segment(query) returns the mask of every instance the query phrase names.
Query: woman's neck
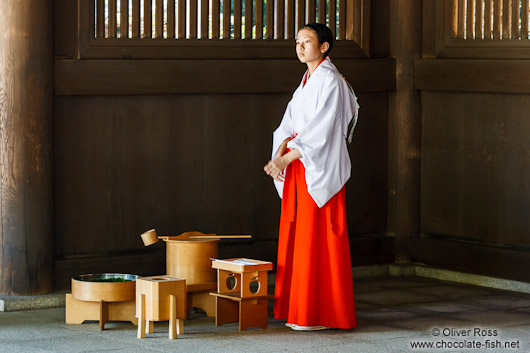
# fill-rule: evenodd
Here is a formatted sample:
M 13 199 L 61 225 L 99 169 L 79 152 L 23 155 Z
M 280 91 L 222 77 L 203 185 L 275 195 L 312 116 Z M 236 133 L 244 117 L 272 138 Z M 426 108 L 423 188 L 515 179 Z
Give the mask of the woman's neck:
M 316 69 L 325 59 L 324 55 L 317 60 L 311 61 L 312 62 L 307 62 L 308 72 L 308 79 Z

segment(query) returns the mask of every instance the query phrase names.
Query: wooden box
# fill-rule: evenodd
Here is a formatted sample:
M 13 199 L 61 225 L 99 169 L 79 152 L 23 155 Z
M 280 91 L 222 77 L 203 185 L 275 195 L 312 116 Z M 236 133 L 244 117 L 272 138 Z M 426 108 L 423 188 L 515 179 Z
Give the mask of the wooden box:
M 267 271 L 271 270 L 273 266 L 271 262 L 241 258 L 236 259 L 216 260 L 212 260 L 212 267 L 216 269 L 218 274 L 217 293 L 210 293 L 215 297 L 216 303 L 216 326 L 232 322 L 239 322 L 239 330 L 242 331 L 248 328 L 257 326 L 263 328 L 267 328 L 267 310 L 268 306 L 267 281 Z

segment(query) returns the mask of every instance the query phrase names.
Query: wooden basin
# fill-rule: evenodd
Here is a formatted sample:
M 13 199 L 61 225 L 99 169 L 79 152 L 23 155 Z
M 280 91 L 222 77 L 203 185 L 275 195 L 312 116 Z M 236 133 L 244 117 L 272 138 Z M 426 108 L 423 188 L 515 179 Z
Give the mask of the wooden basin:
M 75 299 L 84 301 L 109 302 L 130 301 L 135 299 L 135 291 L 136 279 L 140 276 L 128 274 L 116 274 L 106 273 L 104 274 L 89 274 L 77 276 L 72 278 L 72 295 Z

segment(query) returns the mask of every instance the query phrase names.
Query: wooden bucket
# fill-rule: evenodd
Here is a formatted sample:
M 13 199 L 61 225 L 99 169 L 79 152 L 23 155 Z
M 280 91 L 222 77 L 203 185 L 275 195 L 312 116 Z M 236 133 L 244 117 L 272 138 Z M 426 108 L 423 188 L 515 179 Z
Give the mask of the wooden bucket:
M 190 239 L 188 240 L 166 240 L 166 269 L 167 275 L 179 278 L 186 278 L 186 285 L 216 283 L 217 279 L 217 275 L 216 270 L 212 268 L 212 263 L 211 258 L 218 258 L 218 245 L 219 239 Z

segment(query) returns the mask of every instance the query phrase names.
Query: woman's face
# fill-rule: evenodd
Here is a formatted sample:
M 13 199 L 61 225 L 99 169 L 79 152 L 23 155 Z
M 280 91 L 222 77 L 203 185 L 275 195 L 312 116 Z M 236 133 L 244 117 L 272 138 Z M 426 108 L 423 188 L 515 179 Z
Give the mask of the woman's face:
M 318 40 L 316 33 L 312 29 L 308 28 L 303 28 L 298 32 L 296 40 L 296 52 L 299 59 L 302 63 L 311 63 L 317 60 L 317 65 L 322 60 L 327 49 L 326 42 L 321 45 Z

